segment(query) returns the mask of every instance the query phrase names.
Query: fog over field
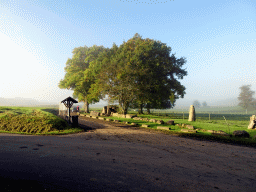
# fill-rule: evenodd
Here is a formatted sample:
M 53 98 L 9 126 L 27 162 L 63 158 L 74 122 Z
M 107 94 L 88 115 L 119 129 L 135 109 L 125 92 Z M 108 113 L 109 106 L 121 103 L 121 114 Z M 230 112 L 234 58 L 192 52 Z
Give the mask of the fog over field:
M 64 69 L 68 58 L 72 58 L 72 52 L 74 48 L 84 46 L 102 45 L 106 48 L 111 48 L 114 42 L 119 46 L 137 33 L 144 39 L 148 38 L 163 42 L 172 49 L 171 53 L 177 58 L 185 57 L 187 62 L 182 68 L 186 70 L 188 74 L 178 81 L 186 88 L 184 98 L 176 100 L 176 107 L 188 106 L 192 104 L 195 99 L 201 103 L 205 101 L 210 106 L 234 106 L 238 104 L 239 87 L 246 85 L 251 85 L 251 90 L 256 91 L 255 61 L 256 49 L 256 16 L 256 0 L 228 0 L 204 1 L 200 0 L 186 1 L 179 0 L 171 1 L 152 1 L 148 0 L 130 1 L 109 0 L 85 1 L 69 1 L 63 0 L 55 1 L 1 0 L 0 27 L 0 37 L 1 67 L 0 105 L 17 105 L 21 106 L 42 105 L 58 105 L 60 101 L 72 95 L 74 90 L 61 89 L 57 86 L 66 73 Z M 107 102 L 101 101 L 89 107 L 102 107 Z

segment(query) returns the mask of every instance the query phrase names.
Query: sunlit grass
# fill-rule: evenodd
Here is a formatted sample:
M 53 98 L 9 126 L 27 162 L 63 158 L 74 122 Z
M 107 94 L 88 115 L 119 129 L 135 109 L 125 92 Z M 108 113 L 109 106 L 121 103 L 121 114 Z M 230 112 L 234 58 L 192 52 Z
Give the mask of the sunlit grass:
M 81 132 L 84 130 L 77 127 L 73 127 L 64 120 L 56 115 L 57 110 L 55 109 L 35 107 L 0 107 L 0 132 L 3 133 L 27 134 L 30 135 L 54 135 L 67 134 Z M 52 112 L 55 111 L 55 114 Z
M 175 124 L 181 124 L 193 125 L 196 130 L 197 128 L 197 133 L 191 133 L 181 132 L 182 126 L 172 125 L 163 124 L 163 125 L 146 121 L 123 118 L 117 117 L 104 117 L 107 119 L 118 120 L 122 123 L 127 122 L 130 124 L 133 123 L 137 123 L 139 128 L 144 124 L 149 125 L 149 128 L 142 128 L 145 129 L 153 129 L 156 131 L 164 132 L 166 134 L 173 134 L 184 137 L 198 138 L 202 139 L 220 141 L 227 143 L 234 143 L 246 145 L 256 145 L 256 140 L 252 137 L 256 135 L 256 130 L 251 129 L 247 129 L 249 122 L 250 116 L 249 114 L 245 115 L 225 114 L 218 114 L 215 116 L 211 116 L 209 121 L 209 115 L 201 113 L 196 113 L 196 121 L 192 122 L 188 122 L 188 112 L 184 116 L 184 121 L 183 118 L 183 113 L 177 112 L 175 113 L 171 113 L 169 114 L 163 113 L 159 115 L 157 114 L 139 114 L 136 116 L 150 119 L 163 120 L 165 123 L 169 120 L 174 120 Z M 232 132 L 238 130 L 245 130 L 250 134 L 250 138 L 243 138 L 233 137 Z M 217 131 L 221 130 L 230 135 L 229 136 L 213 135 L 206 130 L 212 130 Z M 165 126 L 171 128 L 169 131 L 165 130 L 160 130 L 156 128 L 159 126 Z M 129 114 L 137 114 L 133 111 L 129 111 Z

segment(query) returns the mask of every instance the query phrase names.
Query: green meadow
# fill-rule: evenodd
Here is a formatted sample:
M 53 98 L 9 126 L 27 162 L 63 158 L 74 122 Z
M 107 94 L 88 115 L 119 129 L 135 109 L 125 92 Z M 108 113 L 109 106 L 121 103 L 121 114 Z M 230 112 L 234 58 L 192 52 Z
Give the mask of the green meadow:
M 156 110 L 151 110 L 151 114 L 146 114 L 146 110 L 144 110 L 144 114 L 137 114 L 137 113 L 136 110 L 131 110 L 127 113 L 131 114 L 135 114 L 139 117 L 151 119 L 162 120 L 166 123 L 166 122 L 173 119 L 175 124 L 179 124 L 181 126 L 173 125 L 158 125 L 160 124 L 145 121 L 116 117 L 104 117 L 107 119 L 118 120 L 125 123 L 128 122 L 128 124 L 137 123 L 140 127 L 142 124 L 149 125 L 149 129 L 154 129 L 157 131 L 165 132 L 167 134 L 173 134 L 178 135 L 182 137 L 187 137 L 208 140 L 220 141 L 226 143 L 235 143 L 245 145 L 256 146 L 256 130 L 251 129 L 247 129 L 249 124 L 250 116 L 256 113 L 256 111 L 248 111 L 246 115 L 246 111 L 239 107 L 225 107 L 219 108 L 202 108 L 196 110 L 196 121 L 192 122 L 188 121 L 189 114 L 188 112 L 189 108 L 186 110 L 182 109 Z M 250 134 L 250 138 L 238 138 L 233 136 L 232 133 L 237 130 L 245 130 Z M 197 128 L 197 133 L 191 133 L 181 132 L 181 129 L 183 129 L 182 124 L 193 125 L 196 130 Z M 208 130 L 223 131 L 230 135 L 228 136 L 212 135 Z M 159 126 L 165 126 L 171 128 L 171 130 L 160 130 L 156 128 Z M 90 110 L 101 112 L 101 108 L 95 108 Z
M 52 135 L 69 134 L 74 133 L 81 132 L 84 130 L 77 127 L 73 127 L 66 122 L 66 121 L 56 115 L 58 114 L 58 108 L 53 108 L 31 107 L 12 107 L 6 106 L 8 107 L 0 107 L 0 133 L 13 133 L 18 134 L 41 135 Z
M 141 114 L 137 114 L 136 110 L 131 110 L 127 112 L 130 114 L 135 114 L 139 117 L 151 119 L 162 120 L 166 122 L 170 120 L 174 120 L 174 123 L 180 125 L 158 125 L 160 124 L 145 121 L 130 119 L 115 117 L 104 117 L 107 119 L 118 120 L 122 123 L 128 122 L 128 124 L 137 123 L 139 128 L 143 124 L 149 125 L 149 127 L 141 129 L 153 129 L 156 131 L 164 132 L 166 134 L 174 134 L 183 137 L 187 137 L 199 139 L 220 141 L 227 143 L 234 143 L 254 146 L 256 143 L 256 130 L 248 129 L 250 116 L 256 112 L 252 111 L 247 114 L 237 107 L 231 107 L 227 108 L 217 109 L 211 108 L 207 111 L 206 109 L 196 110 L 196 122 L 188 122 L 188 111 L 183 110 L 151 110 L 152 114 Z M 87 131 L 78 127 L 74 127 L 58 116 L 58 108 L 28 107 L 11 107 L 0 107 L 0 133 L 13 133 L 18 134 L 41 135 L 59 135 L 77 133 Z M 245 130 L 250 134 L 250 138 L 238 138 L 233 136 L 232 133 L 237 130 Z M 181 132 L 182 124 L 193 125 L 196 130 L 197 128 L 197 133 L 191 133 Z M 212 135 L 208 130 L 212 130 L 217 131 L 221 130 L 230 135 L 228 136 Z M 160 130 L 156 128 L 159 126 L 165 126 L 171 128 L 170 130 Z M 101 112 L 101 108 L 92 108 L 89 110 Z M 80 114 L 85 114 L 82 108 Z M 235 111 L 236 113 L 231 113 Z

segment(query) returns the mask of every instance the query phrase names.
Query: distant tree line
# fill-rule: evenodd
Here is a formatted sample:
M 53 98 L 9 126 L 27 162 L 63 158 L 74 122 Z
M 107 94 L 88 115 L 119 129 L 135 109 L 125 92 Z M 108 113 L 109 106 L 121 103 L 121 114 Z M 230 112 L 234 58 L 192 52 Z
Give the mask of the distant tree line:
M 201 103 L 197 100 L 196 99 L 193 103 L 193 106 L 196 108 L 200 108 L 202 106 L 203 107 L 207 107 L 208 106 L 206 102 L 204 101 L 201 106 Z
M 251 85 L 244 85 L 239 88 L 240 89 L 240 93 L 238 97 L 239 102 L 238 106 L 240 106 L 246 110 L 246 114 L 248 110 L 256 110 L 256 100 L 253 96 L 255 93 L 255 91 L 253 91 L 250 89 Z M 193 103 L 193 104 L 196 108 L 200 108 L 201 106 L 200 102 L 197 100 L 196 99 Z M 203 102 L 202 105 L 203 107 L 207 107 L 207 103 L 205 102 Z
M 102 46 L 80 47 L 74 49 L 72 58 L 67 60 L 65 69 L 66 73 L 64 78 L 59 82 L 59 88 L 64 89 L 70 89 L 74 90 L 73 97 L 78 99 L 79 102 L 83 101 L 85 112 L 89 113 L 89 104 L 94 104 L 107 96 L 109 104 L 116 102 L 119 103 L 120 112 L 126 114 L 129 108 L 139 108 L 140 113 L 143 113 L 142 108 L 146 108 L 150 114 L 150 109 L 156 108 L 159 109 L 165 109 L 174 107 L 175 103 L 178 98 L 183 98 L 185 93 L 185 88 L 177 79 L 181 79 L 188 74 L 182 67 L 186 62 L 185 58 L 177 59 L 173 53 L 170 57 L 171 48 L 166 46 L 166 44 L 148 38 L 144 40 L 137 32 L 134 37 L 123 43 L 118 47 L 114 42 L 112 48 L 106 48 Z

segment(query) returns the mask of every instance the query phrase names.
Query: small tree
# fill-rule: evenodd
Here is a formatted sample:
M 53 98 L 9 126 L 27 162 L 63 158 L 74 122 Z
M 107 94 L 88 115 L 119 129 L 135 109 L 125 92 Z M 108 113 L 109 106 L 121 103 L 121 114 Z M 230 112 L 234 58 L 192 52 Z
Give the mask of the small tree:
M 201 105 L 199 101 L 197 100 L 196 99 L 193 103 L 194 107 L 196 108 L 200 108 Z
M 241 91 L 238 97 L 239 102 L 240 101 L 238 105 L 245 109 L 246 109 L 246 113 L 247 115 L 247 110 L 249 107 L 254 105 L 254 101 L 255 101 L 253 97 L 252 97 L 255 93 L 254 91 L 250 90 L 250 86 L 252 85 L 245 85 L 240 87 Z
M 207 107 L 207 103 L 204 101 L 202 104 L 203 107 Z

